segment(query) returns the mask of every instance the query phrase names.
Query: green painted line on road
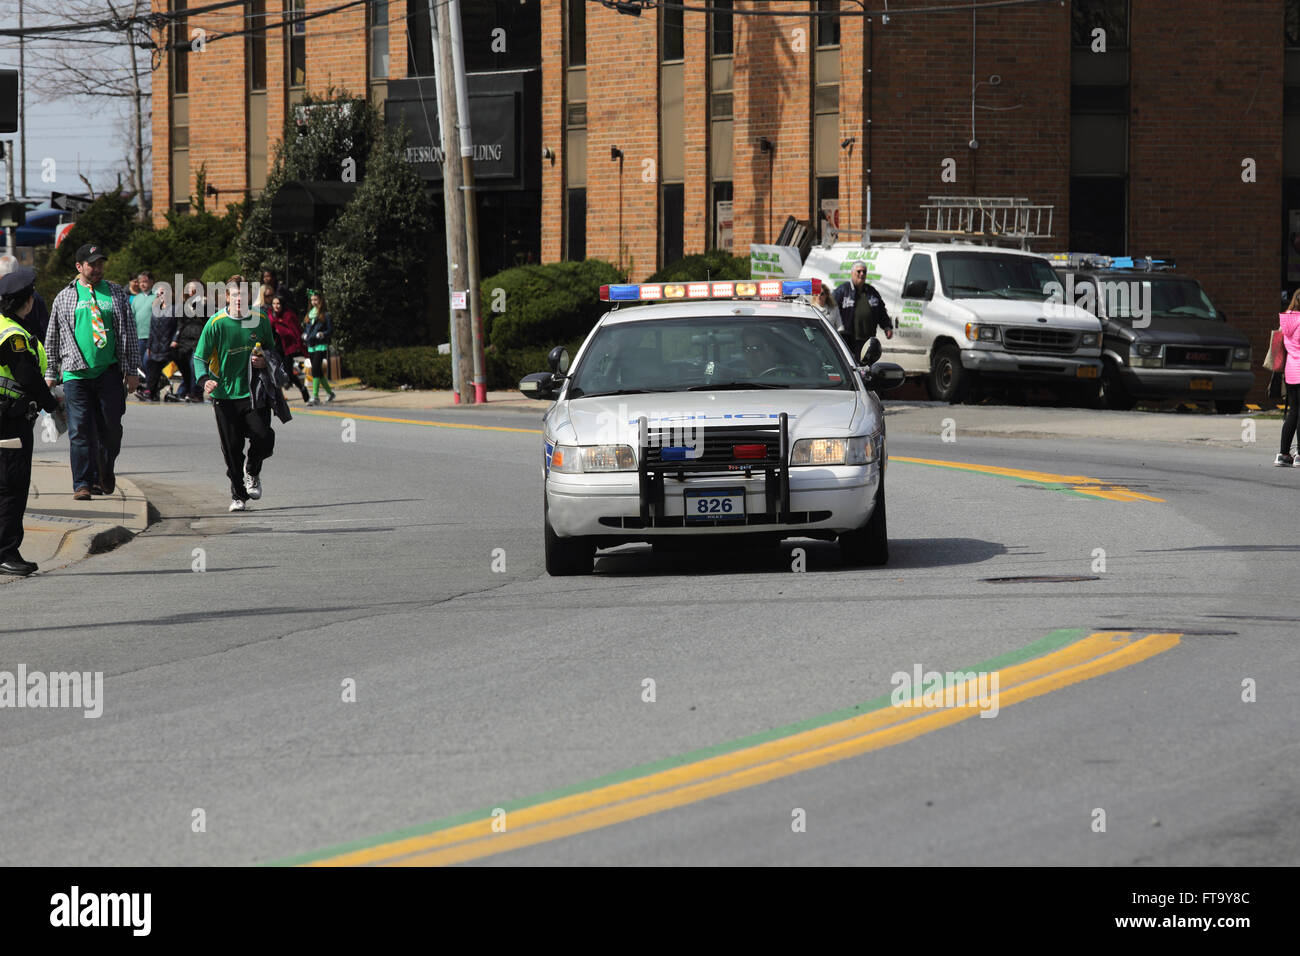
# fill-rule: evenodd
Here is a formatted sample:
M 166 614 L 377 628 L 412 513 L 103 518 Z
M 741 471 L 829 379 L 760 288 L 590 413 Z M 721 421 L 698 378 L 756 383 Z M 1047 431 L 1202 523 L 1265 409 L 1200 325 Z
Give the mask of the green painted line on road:
M 491 808 L 471 811 L 372 837 L 362 838 L 327 849 L 269 862 L 269 866 L 290 866 L 303 864 L 407 838 L 431 833 L 490 817 L 495 808 L 509 812 L 645 776 L 790 736 L 884 708 L 891 703 L 891 693 L 885 693 L 866 702 L 734 740 L 608 774 L 590 780 L 512 801 L 500 803 Z M 992 672 L 1047 654 L 1077 641 L 1090 632 L 1082 627 L 1056 630 L 1028 645 L 966 668 L 958 668 L 960 672 Z

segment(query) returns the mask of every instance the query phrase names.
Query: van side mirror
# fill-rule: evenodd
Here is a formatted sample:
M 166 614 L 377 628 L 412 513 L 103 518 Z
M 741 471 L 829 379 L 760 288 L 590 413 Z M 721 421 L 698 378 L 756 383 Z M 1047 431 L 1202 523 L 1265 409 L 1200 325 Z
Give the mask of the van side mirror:
M 927 280 L 921 279 L 914 279 L 906 285 L 903 291 L 903 298 L 908 299 L 927 299 L 931 297 L 932 292 L 930 284 Z
M 905 381 L 905 373 L 903 368 L 895 363 L 883 362 L 877 362 L 871 366 L 864 378 L 864 382 L 868 390 L 878 392 L 888 391 L 902 386 Z
M 882 353 L 882 346 L 878 338 L 872 336 L 864 345 L 860 354 L 860 365 L 865 366 L 870 366 L 878 360 Z

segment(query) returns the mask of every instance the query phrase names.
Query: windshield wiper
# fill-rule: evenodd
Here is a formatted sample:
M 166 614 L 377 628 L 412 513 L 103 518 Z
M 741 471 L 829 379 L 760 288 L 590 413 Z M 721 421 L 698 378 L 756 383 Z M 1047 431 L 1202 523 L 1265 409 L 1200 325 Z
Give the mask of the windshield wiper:
M 954 284 L 952 287 L 954 291 L 963 290 L 984 294 L 996 296 L 1002 298 L 1010 298 L 1010 296 L 1004 294 L 999 290 L 983 289 L 985 288 L 966 285 Z
M 580 397 L 599 397 L 638 394 L 645 393 L 674 391 L 667 388 L 630 388 L 593 392 L 584 392 L 580 387 L 572 390 L 568 398 L 572 400 Z
M 709 390 L 769 389 L 787 389 L 791 387 L 785 384 L 738 381 L 731 381 L 715 384 L 691 386 L 686 391 Z

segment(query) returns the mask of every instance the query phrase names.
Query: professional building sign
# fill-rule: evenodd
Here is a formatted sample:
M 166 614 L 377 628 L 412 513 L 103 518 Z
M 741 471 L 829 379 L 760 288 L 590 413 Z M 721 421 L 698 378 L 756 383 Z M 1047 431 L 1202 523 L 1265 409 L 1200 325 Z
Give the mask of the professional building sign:
M 476 180 L 513 179 L 518 177 L 517 97 L 512 91 L 470 95 L 471 133 L 475 140 L 473 148 L 474 175 Z M 446 156 L 441 145 L 441 132 L 436 112 L 426 112 L 419 101 L 395 101 L 390 97 L 387 106 L 389 121 L 394 122 L 399 115 L 410 131 L 410 143 L 405 152 L 406 160 L 416 166 L 422 177 L 428 180 L 440 180 Z M 459 161 L 459 148 L 452 158 Z

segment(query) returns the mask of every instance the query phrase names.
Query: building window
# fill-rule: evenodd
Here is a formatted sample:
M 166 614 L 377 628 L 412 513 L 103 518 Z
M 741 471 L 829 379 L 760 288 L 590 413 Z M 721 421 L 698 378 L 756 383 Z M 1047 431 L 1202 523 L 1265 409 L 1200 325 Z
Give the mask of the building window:
M 571 261 L 584 261 L 586 257 L 586 188 L 573 188 L 566 191 L 566 206 L 567 238 L 565 258 Z
M 712 57 L 711 67 L 709 107 L 710 129 L 710 178 L 716 183 L 730 182 L 733 177 L 734 94 L 734 61 L 731 55 Z
M 461 11 L 465 68 L 468 73 L 502 70 L 526 69 L 541 66 L 541 0 L 474 0 L 461 3 Z
M 819 0 L 818 9 L 823 14 L 818 17 L 817 30 L 817 46 L 822 47 L 840 45 L 840 22 L 838 14 L 839 0 Z
M 407 76 L 434 76 L 434 64 L 428 0 L 407 0 L 406 9 L 408 63 L 407 68 Z
M 684 11 L 680 8 L 660 7 L 662 31 L 661 42 L 661 61 L 668 62 L 680 61 L 684 59 L 684 37 L 683 32 L 684 18 Z
M 265 90 L 267 86 L 266 10 L 266 0 L 250 0 L 247 5 L 247 27 L 250 31 L 247 37 L 246 50 L 249 90 L 254 91 Z
M 816 179 L 816 199 L 818 220 L 822 225 L 814 234 L 821 237 L 821 241 L 825 241 L 829 231 L 840 229 L 840 204 L 838 194 L 839 176 L 821 176 Z
M 1106 52 L 1128 50 L 1129 0 L 1073 0 L 1071 7 L 1072 45 L 1076 48 L 1092 49 L 1100 36 L 1095 32 L 1101 29 Z
M 187 203 L 189 198 L 190 174 L 189 135 L 189 104 L 187 95 L 176 95 L 171 98 L 171 183 L 172 203 Z
M 661 219 L 663 231 L 663 242 L 661 266 L 666 266 L 684 258 L 684 185 L 680 183 L 662 185 L 661 193 Z
M 368 5 L 369 22 L 368 27 L 370 46 L 370 79 L 387 79 L 390 71 L 389 36 L 389 0 L 372 0 Z
M 818 177 L 837 177 L 839 172 L 840 112 L 840 56 L 838 18 L 831 21 L 824 17 L 819 20 L 818 45 L 814 58 L 814 175 Z M 822 2 L 821 9 L 835 8 L 838 4 Z M 830 21 L 836 25 L 834 30 L 825 27 Z
M 566 52 L 568 66 L 584 66 L 586 49 L 586 0 L 568 0 L 568 42 Z
M 713 56 L 730 55 L 734 53 L 733 15 L 729 11 L 733 9 L 733 0 L 713 0 L 711 5 L 714 11 L 711 18 L 711 52 Z
M 734 248 L 733 183 L 729 181 L 714 182 L 712 192 L 713 231 L 713 247 L 731 253 Z
M 188 76 L 189 34 L 187 17 L 181 15 L 187 8 L 187 0 L 173 0 L 173 12 L 177 14 L 174 27 L 173 42 L 183 44 L 172 48 L 171 71 L 172 93 L 176 95 L 188 94 Z
M 1126 197 L 1126 179 L 1118 177 L 1074 177 L 1070 179 L 1070 249 L 1112 255 L 1120 254 L 1125 247 Z
M 305 0 L 288 0 L 287 18 L 289 35 L 288 46 L 289 86 L 294 87 L 301 87 L 306 85 L 306 47 L 305 43 L 307 23 L 302 18 L 305 14 Z

